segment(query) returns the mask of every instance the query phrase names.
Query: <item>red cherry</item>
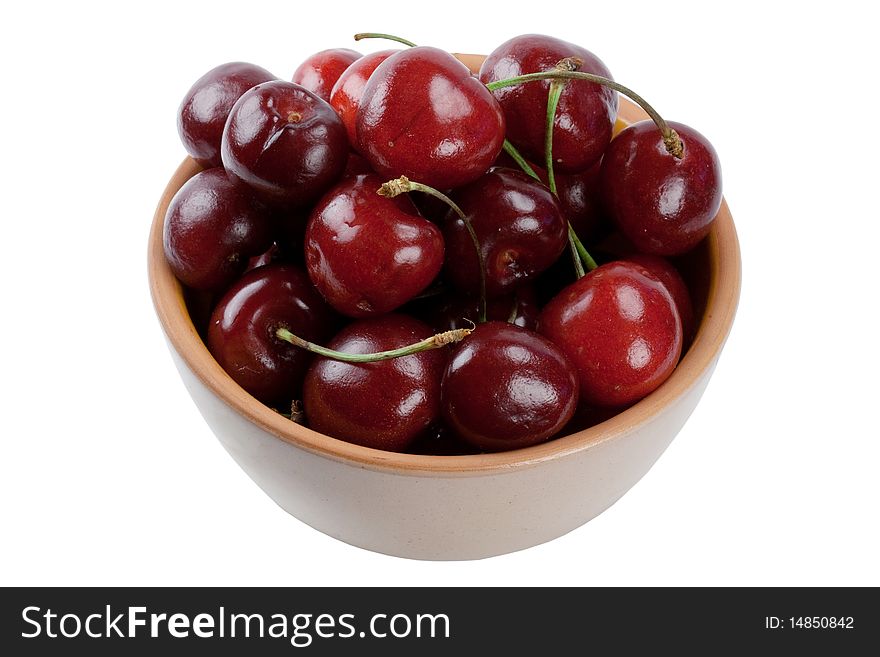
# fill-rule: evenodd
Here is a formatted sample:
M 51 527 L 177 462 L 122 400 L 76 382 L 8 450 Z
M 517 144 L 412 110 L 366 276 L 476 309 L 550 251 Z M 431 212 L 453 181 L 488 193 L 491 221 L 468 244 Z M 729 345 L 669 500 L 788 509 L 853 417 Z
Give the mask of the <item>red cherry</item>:
M 707 235 L 722 202 L 722 186 L 720 164 L 717 154 L 706 138 L 690 127 L 669 121 L 669 126 L 677 132 L 683 144 L 683 155 L 679 159 L 667 151 L 659 129 L 652 121 L 641 121 L 626 128 L 612 141 L 603 159 L 601 170 L 601 188 L 606 207 L 620 229 L 640 251 L 661 255 L 679 255 L 691 250 Z
M 250 186 L 267 202 L 288 206 L 302 206 L 318 197 L 337 181 L 345 167 L 349 151 L 344 127 L 333 109 L 316 95 L 293 83 L 277 81 L 259 85 L 246 92 L 234 105 L 224 130 L 221 150 L 224 168 Z
M 338 79 L 349 66 L 362 57 L 361 53 L 350 49 L 342 48 L 335 48 L 321 51 L 310 56 L 296 69 L 292 77 L 292 82 L 300 85 L 329 103 L 331 90 Z
M 609 227 L 610 223 L 602 205 L 599 181 L 600 161 L 584 171 L 568 174 L 563 173 L 555 174 L 559 203 L 564 216 L 571 224 L 575 232 L 582 241 L 591 241 Z M 535 169 L 546 184 L 547 177 L 545 169 Z
M 390 199 L 376 194 L 383 181 L 375 175 L 360 175 L 342 181 L 321 199 L 311 213 L 306 231 L 306 263 L 310 278 L 327 301 L 340 312 L 351 317 L 362 317 L 390 312 L 413 298 L 432 282 L 442 267 L 444 248 L 442 235 L 436 226 L 419 216 L 411 201 L 405 196 Z
M 336 111 L 346 128 L 352 148 L 357 148 L 356 118 L 363 92 L 369 78 L 378 66 L 390 56 L 400 50 L 392 49 L 367 54 L 353 63 L 342 73 L 330 92 L 329 102 Z
M 618 107 L 617 93 L 606 87 L 591 82 L 568 80 L 560 97 L 554 124 L 553 141 L 554 171 L 577 172 L 586 169 L 599 160 L 611 138 Z M 600 59 L 580 46 L 548 36 L 531 34 L 513 38 L 496 48 L 486 59 L 480 69 L 479 78 L 485 84 L 526 74 L 553 70 L 559 61 L 568 57 L 575 57 L 582 62 L 577 70 L 610 78 L 610 73 Z M 493 92 L 503 109 L 507 124 L 507 136 L 528 160 L 544 163 L 544 145 L 547 103 L 550 81 L 537 81 L 499 89 Z
M 443 379 L 442 406 L 444 419 L 460 438 L 485 451 L 499 451 L 520 448 L 543 442 L 557 433 L 570 420 L 576 409 L 578 397 L 578 383 L 575 371 L 560 349 L 537 333 L 502 322 L 489 322 L 480 325 L 457 346 L 450 359 Z
M 209 71 L 195 82 L 182 101 L 178 111 L 177 124 L 179 135 L 187 152 L 204 168 L 219 167 L 221 163 L 220 147 L 223 130 L 230 111 L 236 101 L 247 91 L 258 84 L 278 79 L 268 71 L 256 65 L 240 62 L 234 62 L 219 66 Z
M 658 279 L 668 290 L 674 301 L 682 322 L 683 338 L 683 350 L 687 348 L 694 336 L 695 330 L 695 319 L 692 301 L 686 283 L 674 265 L 663 257 L 646 254 L 634 254 L 624 257 L 627 261 L 637 263 Z
M 228 290 L 212 312 L 207 339 L 208 348 L 221 367 L 245 390 L 264 403 L 283 407 L 299 396 L 301 383 L 312 357 L 310 353 L 292 346 L 276 337 L 276 330 L 283 327 L 309 341 L 320 342 L 327 338 L 337 319 L 309 282 L 305 272 L 293 265 L 271 264 L 250 271 Z
M 558 195 L 557 199 L 565 219 L 570 222 L 575 232 L 582 241 L 591 241 L 606 231 L 610 226 L 610 222 L 602 206 L 599 178 L 601 160 L 584 171 L 569 174 L 554 172 Z M 495 161 L 495 166 L 520 170 L 519 165 L 505 151 Z M 534 163 L 528 162 L 543 184 L 548 185 L 547 170 Z
M 677 364 L 682 349 L 682 333 L 681 322 L 672 297 L 664 285 L 638 264 L 621 261 L 600 266 L 565 289 L 549 302 L 539 316 L 538 331 L 559 346 L 573 363 L 578 373 L 582 401 L 588 405 L 603 406 L 623 406 L 639 400 L 654 390 L 667 379 Z
M 456 190 L 451 196 L 469 219 L 478 239 L 486 269 L 486 293 L 492 298 L 508 294 L 552 265 L 567 247 L 567 227 L 556 199 L 544 185 L 524 174 L 510 169 L 497 168 L 471 183 Z M 463 220 L 450 210 L 442 225 L 447 248 L 445 272 L 448 279 L 456 288 L 472 295 L 479 294 L 480 266 L 474 246 Z
M 440 404 L 440 382 L 448 354 L 446 347 L 392 359 L 368 363 L 349 363 L 322 357 L 316 358 L 307 373 L 303 389 L 303 403 L 308 423 L 312 429 L 337 438 L 376 449 L 402 451 L 438 420 Z M 346 353 L 363 354 L 400 348 L 429 337 L 432 333 L 426 325 L 407 316 L 391 314 L 357 321 L 341 331 L 327 346 L 332 349 Z
M 415 181 L 440 189 L 450 189 L 475 180 L 487 170 L 500 152 L 505 134 L 504 116 L 495 98 L 464 65 L 447 52 L 431 47 L 415 47 L 393 54 L 378 66 L 367 82 L 356 119 L 359 148 L 377 172 L 388 180 L 403 175 Z
M 269 248 L 272 240 L 272 221 L 267 209 L 258 204 L 248 188 L 231 180 L 223 169 L 218 167 L 200 172 L 187 181 L 173 197 L 168 208 L 164 225 L 163 243 L 166 258 L 172 270 L 179 280 L 191 288 L 208 291 L 221 291 L 234 281 L 247 268 L 248 260 Z

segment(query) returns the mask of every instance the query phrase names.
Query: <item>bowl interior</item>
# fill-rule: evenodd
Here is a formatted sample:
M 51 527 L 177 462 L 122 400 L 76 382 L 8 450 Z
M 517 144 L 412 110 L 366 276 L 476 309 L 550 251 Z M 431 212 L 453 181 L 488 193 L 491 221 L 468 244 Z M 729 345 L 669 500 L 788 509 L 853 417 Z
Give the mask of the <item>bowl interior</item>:
M 688 391 L 716 359 L 732 326 L 740 291 L 740 251 L 734 225 L 727 204 L 723 203 L 709 236 L 693 251 L 675 262 L 691 290 L 698 327 L 694 341 L 669 379 L 657 390 L 628 409 L 595 426 L 533 447 L 492 454 L 441 456 L 393 453 L 359 446 L 318 433 L 289 420 L 257 401 L 231 380 L 208 352 L 196 326 L 206 326 L 211 301 L 186 292 L 174 276 L 164 258 L 162 234 L 165 215 L 171 198 L 184 183 L 202 169 L 188 157 L 178 168 L 166 187 L 155 213 L 149 239 L 148 270 L 152 297 L 159 320 L 171 346 L 199 379 L 221 399 L 243 416 L 280 439 L 328 458 L 350 462 L 358 466 L 407 473 L 431 472 L 449 476 L 523 467 L 585 449 L 647 424 L 674 400 Z M 621 99 L 620 123 L 629 123 L 647 118 L 640 109 L 625 99 Z

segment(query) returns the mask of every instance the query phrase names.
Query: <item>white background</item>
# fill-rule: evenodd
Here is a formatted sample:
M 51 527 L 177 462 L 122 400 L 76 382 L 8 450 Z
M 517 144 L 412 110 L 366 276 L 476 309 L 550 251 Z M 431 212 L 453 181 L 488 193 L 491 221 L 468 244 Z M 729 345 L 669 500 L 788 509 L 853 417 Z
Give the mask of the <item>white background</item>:
M 728 10 L 706 2 L 399 3 L 212 2 L 12 4 L 2 11 L 0 121 L 2 332 L 2 457 L 0 461 L 0 584 L 219 585 L 880 585 L 878 378 L 878 224 L 877 31 L 857 2 L 811 3 L 737 3 Z M 177 140 L 174 112 L 190 84 L 210 67 L 231 60 L 253 61 L 285 78 L 310 53 L 327 47 L 384 48 L 387 42 L 352 43 L 351 34 L 372 29 L 456 51 L 485 52 L 520 32 L 543 32 L 576 42 L 599 54 L 619 81 L 636 89 L 668 118 L 691 124 L 712 139 L 723 161 L 726 193 L 742 240 L 744 279 L 739 315 L 716 374 L 691 420 L 649 474 L 612 508 L 585 526 L 546 545 L 481 562 L 424 563 L 376 555 L 335 541 L 290 518 L 263 494 L 222 450 L 192 404 L 172 364 L 150 303 L 144 263 L 149 222 L 163 187 L 185 153 Z

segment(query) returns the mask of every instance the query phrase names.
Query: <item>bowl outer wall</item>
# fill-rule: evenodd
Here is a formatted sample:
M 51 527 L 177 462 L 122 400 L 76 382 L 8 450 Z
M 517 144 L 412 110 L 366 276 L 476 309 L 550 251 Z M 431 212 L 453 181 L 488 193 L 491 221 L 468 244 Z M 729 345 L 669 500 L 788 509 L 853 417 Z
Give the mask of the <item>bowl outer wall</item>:
M 420 559 L 474 559 L 513 551 L 548 541 L 578 527 L 608 508 L 647 472 L 681 428 L 705 389 L 733 322 L 740 291 L 740 254 L 735 230 L 728 206 L 724 202 L 707 241 L 710 271 L 706 310 L 692 346 L 668 381 L 644 400 L 598 426 L 533 447 L 504 453 L 463 456 L 431 456 L 396 454 L 357 446 L 322 435 L 295 424 L 262 405 L 238 387 L 212 359 L 189 318 L 181 288 L 165 262 L 162 247 L 162 226 L 169 199 L 200 167 L 187 158 L 172 178 L 156 210 L 150 237 L 148 268 L 154 305 L 176 365 L 193 400 L 223 446 L 252 479 L 287 512 L 328 535 L 373 551 Z M 640 110 L 622 98 L 620 116 L 628 123 L 645 117 Z

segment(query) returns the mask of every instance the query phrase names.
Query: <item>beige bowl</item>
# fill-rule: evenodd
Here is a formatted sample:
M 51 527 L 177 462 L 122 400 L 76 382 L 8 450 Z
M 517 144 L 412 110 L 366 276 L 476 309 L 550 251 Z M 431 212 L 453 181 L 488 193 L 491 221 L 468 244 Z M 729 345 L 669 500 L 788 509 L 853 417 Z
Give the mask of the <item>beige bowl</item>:
M 325 534 L 366 549 L 407 558 L 441 560 L 476 559 L 516 551 L 554 539 L 586 523 L 612 505 L 646 473 L 685 423 L 708 383 L 733 322 L 740 291 L 740 252 L 729 207 L 724 202 L 709 236 L 690 257 L 685 273 L 694 294 L 699 327 L 695 340 L 671 377 L 656 391 L 626 411 L 592 428 L 530 448 L 501 453 L 461 456 L 430 456 L 399 454 L 362 447 L 323 435 L 290 421 L 255 400 L 230 379 L 210 355 L 192 323 L 181 287 L 166 263 L 162 243 L 163 221 L 172 195 L 201 168 L 188 158 L 173 175 L 156 209 L 149 241 L 148 262 L 152 298 L 175 364 L 198 409 L 229 454 L 268 495 L 287 512 Z M 621 120 L 628 123 L 645 117 L 637 107 L 622 99 Z

